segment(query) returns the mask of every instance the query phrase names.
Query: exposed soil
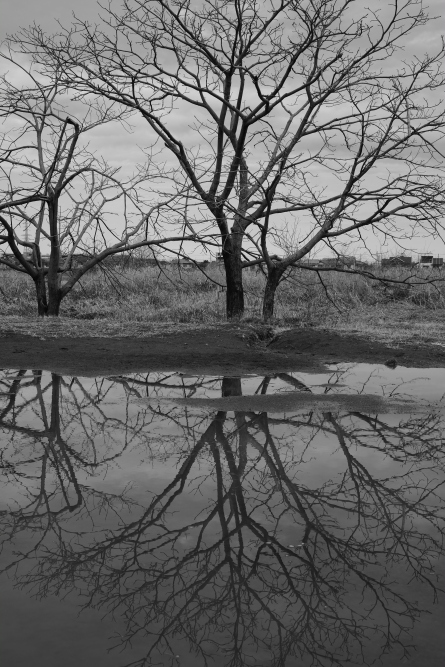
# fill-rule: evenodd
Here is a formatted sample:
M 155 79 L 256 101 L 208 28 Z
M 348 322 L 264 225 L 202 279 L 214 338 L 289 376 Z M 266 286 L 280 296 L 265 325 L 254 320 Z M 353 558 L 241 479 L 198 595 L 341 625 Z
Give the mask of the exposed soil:
M 445 367 L 445 342 L 435 341 L 429 343 L 412 341 L 391 344 L 350 333 L 339 333 L 321 329 L 309 329 L 294 329 L 284 332 L 268 346 L 269 350 L 283 354 L 294 355 L 299 355 L 306 360 L 312 356 L 317 363 L 348 362 L 374 363 L 381 364 L 388 362 L 394 362 L 398 365 L 410 367 Z
M 219 329 L 203 329 L 153 335 L 142 338 L 56 337 L 46 339 L 6 331 L 0 332 L 0 368 L 42 369 L 61 374 L 82 376 L 111 375 L 130 372 L 177 371 L 235 376 L 250 373 L 262 374 L 296 370 L 320 370 L 326 363 L 341 362 L 362 362 L 419 367 L 445 367 L 445 347 L 438 342 L 429 344 L 404 343 L 389 345 L 352 334 L 340 334 L 326 330 L 306 328 L 284 331 L 269 342 L 253 335 L 251 327 L 231 327 L 223 324 Z

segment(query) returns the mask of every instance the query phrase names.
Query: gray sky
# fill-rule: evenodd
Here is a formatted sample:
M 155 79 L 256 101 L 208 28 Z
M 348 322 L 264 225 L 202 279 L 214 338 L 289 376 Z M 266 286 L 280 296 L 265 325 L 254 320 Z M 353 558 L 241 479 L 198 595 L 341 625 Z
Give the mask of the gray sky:
M 57 19 L 64 23 L 69 23 L 74 9 L 79 18 L 94 20 L 98 14 L 98 4 L 93 0 L 50 0 L 0 0 L 0 39 L 2 40 L 6 35 L 35 22 L 49 32 L 57 29 Z
M 68 27 L 71 22 L 74 11 L 78 18 L 93 21 L 98 20 L 101 10 L 98 3 L 94 0 L 0 0 L 0 42 L 7 35 L 34 22 L 38 24 L 49 33 L 57 31 L 58 27 L 57 20 Z M 101 134 L 98 138 L 98 148 L 104 148 L 105 157 L 109 158 L 106 152 L 112 149 L 114 158 L 121 164 L 139 162 L 141 157 L 137 144 L 143 145 L 147 126 L 139 119 L 135 119 L 134 126 L 134 134 L 132 139 L 124 132 L 119 137 L 114 134 L 111 147 L 108 133 L 108 128 L 100 130 Z M 444 32 L 443 21 L 439 19 L 431 22 L 422 29 L 418 30 L 407 44 L 405 54 L 408 61 L 417 55 L 421 58 L 426 51 L 432 49 L 435 44 L 439 45 L 440 34 Z M 438 252 L 445 255 L 445 246 L 438 242 L 430 242 L 424 239 L 418 241 L 414 240 L 407 244 L 413 251 L 424 252 Z M 430 16 L 439 16 L 445 13 L 443 0 L 425 0 L 425 6 Z M 112 0 L 114 7 L 118 9 L 121 0 Z M 373 0 L 369 0 L 369 6 L 373 8 Z M 107 5 L 107 0 L 102 0 L 103 5 Z M 373 248 L 375 252 L 379 248 Z
M 93 21 L 97 18 L 100 10 L 98 3 L 94 0 L 0 0 L 0 39 L 4 38 L 6 34 L 15 32 L 19 27 L 27 26 L 34 21 L 46 30 L 51 31 L 57 29 L 57 19 L 66 24 L 69 23 L 74 11 L 79 18 L 83 18 Z M 439 20 L 431 23 L 422 31 L 418 31 L 412 44 L 413 50 L 423 50 L 434 38 L 444 32 L 443 22 Z M 445 13 L 443 0 L 425 0 L 424 5 L 430 16 L 439 16 Z M 113 5 L 117 8 L 121 4 L 119 0 L 113 0 Z M 107 0 L 103 0 L 101 4 L 108 5 Z M 372 8 L 372 0 L 368 5 Z

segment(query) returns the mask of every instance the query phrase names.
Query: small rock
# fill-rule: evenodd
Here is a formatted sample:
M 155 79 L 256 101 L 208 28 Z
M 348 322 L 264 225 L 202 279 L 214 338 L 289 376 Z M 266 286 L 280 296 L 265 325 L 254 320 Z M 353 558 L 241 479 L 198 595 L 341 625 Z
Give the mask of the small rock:
M 392 369 L 396 368 L 398 364 L 395 358 L 393 358 L 388 360 L 387 360 L 384 365 Z

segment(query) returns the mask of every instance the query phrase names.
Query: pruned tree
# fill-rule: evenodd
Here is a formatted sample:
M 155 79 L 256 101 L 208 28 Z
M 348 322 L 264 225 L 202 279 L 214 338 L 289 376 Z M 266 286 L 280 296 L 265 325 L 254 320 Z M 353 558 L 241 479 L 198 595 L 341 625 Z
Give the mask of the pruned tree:
M 420 0 L 394 0 L 391 4 L 375 2 L 371 6 L 346 0 L 202 0 L 125 0 L 119 13 L 108 7 L 101 28 L 81 21 L 51 38 L 35 26 L 19 34 L 23 51 L 32 54 L 50 70 L 61 68 L 65 81 L 84 99 L 91 95 L 117 104 L 145 120 L 150 138 L 161 140 L 172 164 L 176 164 L 175 181 L 187 190 L 190 220 L 195 224 L 218 229 L 227 282 L 227 317 L 241 317 L 244 307 L 242 270 L 250 262 L 266 263 L 268 277 L 263 309 L 266 319 L 272 316 L 275 290 L 285 270 L 322 243 L 330 243 L 339 236 L 359 237 L 366 227 L 383 234 L 410 236 L 420 228 L 429 234 L 438 233 L 444 208 L 441 156 L 437 143 L 443 136 L 444 121 L 443 106 L 434 93 L 444 80 L 440 68 L 443 46 L 431 55 L 416 55 L 411 62 L 403 61 L 403 49 L 428 20 Z M 283 259 L 274 258 L 270 233 L 279 234 L 284 221 L 296 228 L 299 242 Z
M 165 248 L 167 244 L 198 240 L 196 234 L 176 223 L 181 213 L 173 211 L 175 200 L 181 197 L 180 190 L 159 193 L 156 189 L 156 174 L 150 162 L 136 169 L 135 174 L 121 174 L 120 168 L 107 163 L 88 143 L 89 137 L 99 126 L 123 120 L 123 114 L 114 110 L 113 105 L 82 106 L 77 116 L 67 107 L 71 106 L 59 70 L 46 77 L 34 64 L 21 64 L 11 44 L 8 52 L 2 53 L 2 62 L 12 66 L 12 72 L 0 79 L 0 194 L 0 263 L 12 269 L 29 275 L 35 284 L 39 315 L 59 315 L 61 301 L 87 272 L 111 255 L 130 251 L 143 246 Z M 172 213 L 175 220 L 175 231 L 169 228 Z M 21 84 L 12 83 L 14 78 L 25 81 Z

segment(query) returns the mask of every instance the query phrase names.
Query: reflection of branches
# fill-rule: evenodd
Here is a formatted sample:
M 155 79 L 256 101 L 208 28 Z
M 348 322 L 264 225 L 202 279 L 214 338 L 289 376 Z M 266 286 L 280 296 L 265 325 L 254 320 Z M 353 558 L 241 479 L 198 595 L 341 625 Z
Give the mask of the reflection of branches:
M 11 433 L 29 436 L 31 446 L 35 448 L 42 438 L 55 437 L 67 450 L 71 456 L 83 466 L 97 467 L 120 456 L 139 434 L 137 421 L 128 425 L 128 408 L 122 418 L 118 417 L 115 410 L 112 416 L 105 413 L 100 404 L 107 400 L 111 390 L 109 382 L 105 384 L 103 380 L 95 380 L 92 386 L 86 389 L 85 382 L 73 377 L 69 382 L 56 375 L 52 375 L 52 379 L 46 386 L 42 386 L 42 372 L 36 372 L 31 381 L 25 381 L 25 371 L 19 371 L 2 381 L 8 390 L 5 394 L 8 398 L 7 405 L 0 413 L 1 419 L 0 424 L 1 428 Z M 99 438 L 106 441 L 109 453 L 98 457 L 95 442 Z M 146 415 L 144 422 L 139 424 L 140 428 L 146 428 L 149 422 Z M 28 425 L 31 410 L 33 426 Z M 42 423 L 42 429 L 33 424 Z M 82 453 L 84 448 L 86 452 L 86 459 Z M 51 395 L 47 401 L 47 392 Z
M 125 645 L 141 634 L 151 637 L 147 652 L 135 665 L 156 665 L 157 656 L 174 653 L 175 638 L 186 639 L 205 665 L 213 654 L 224 656 L 227 666 L 244 666 L 260 655 L 272 665 L 283 666 L 289 657 L 305 656 L 320 666 L 331 662 L 342 665 L 360 655 L 365 661 L 367 641 L 378 637 L 384 651 L 404 644 L 404 631 L 420 611 L 408 592 L 393 582 L 398 567 L 435 590 L 434 561 L 443 551 L 443 522 L 435 507 L 441 502 L 443 455 L 441 419 L 434 415 L 397 422 L 392 414 L 389 420 L 355 413 L 275 416 L 251 412 L 217 412 L 211 417 L 197 409 L 161 404 L 133 413 L 125 402 L 125 447 L 100 458 L 93 437 L 85 438 L 85 424 L 81 424 L 81 457 L 67 435 L 84 417 L 86 403 L 97 411 L 96 423 L 108 428 L 113 423 L 100 405 L 102 395 L 113 398 L 116 385 L 128 400 L 134 393 L 131 378 L 118 378 L 87 387 L 53 377 L 51 418 L 45 434 L 53 433 L 34 462 L 43 468 L 34 497 L 31 477 L 25 483 L 32 502 L 1 516 L 9 539 L 26 529 L 36 531 L 33 548 L 11 560 L 21 584 L 30 584 L 40 595 L 75 591 L 84 598 L 84 605 L 103 608 L 126 619 Z M 130 488 L 118 496 L 95 490 L 76 481 L 79 471 L 102 471 L 125 452 L 142 442 L 153 458 L 170 462 L 171 479 L 144 504 L 132 500 Z M 195 377 L 189 384 L 197 391 L 218 388 L 223 397 L 241 394 L 241 378 L 212 379 L 212 383 Z M 157 392 L 164 383 L 176 385 L 177 378 L 162 376 L 146 381 L 138 377 L 138 393 Z M 171 436 L 172 452 L 153 449 L 169 423 L 178 435 Z M 383 477 L 362 454 L 373 451 L 389 461 Z M 327 446 L 335 456 L 338 475 L 326 469 Z M 281 379 L 300 392 L 308 388 L 291 375 Z M 263 378 L 255 391 L 267 393 L 272 378 Z M 316 453 L 321 442 L 325 448 L 322 459 Z M 70 500 L 71 487 L 77 494 L 77 504 Z M 15 480 L 23 467 L 17 464 Z M 8 421 L 10 433 L 17 433 Z

